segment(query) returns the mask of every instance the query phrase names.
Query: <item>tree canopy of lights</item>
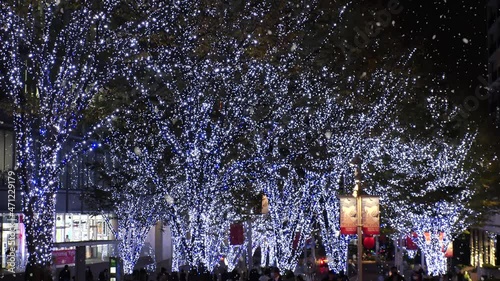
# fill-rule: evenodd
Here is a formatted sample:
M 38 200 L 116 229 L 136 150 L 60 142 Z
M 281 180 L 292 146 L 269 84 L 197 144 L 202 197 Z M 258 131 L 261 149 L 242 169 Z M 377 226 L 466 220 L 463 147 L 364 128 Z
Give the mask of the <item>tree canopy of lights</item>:
M 476 169 L 467 164 L 467 160 L 470 156 L 470 150 L 476 135 L 468 132 L 457 144 L 441 142 L 443 140 L 436 140 L 423 143 L 417 141 L 413 143 L 386 143 L 385 153 L 392 156 L 385 159 L 383 166 L 395 172 L 390 179 L 383 199 L 390 212 L 386 218 L 389 225 L 398 231 L 400 236 L 408 236 L 413 239 L 425 256 L 428 273 L 433 276 L 445 274 L 447 270 L 447 261 L 445 257 L 445 251 L 454 238 L 468 227 L 474 214 L 470 207 L 470 199 L 474 193 L 473 185 Z
M 123 31 L 127 26 L 112 21 L 112 16 L 119 2 L 115 0 L 93 1 L 3 1 L 0 5 L 0 36 L 2 43 L 0 50 L 0 65 L 2 65 L 1 86 L 3 91 L 7 93 L 13 102 L 15 139 L 19 181 L 23 194 L 23 211 L 25 215 L 26 237 L 28 253 L 28 273 L 35 266 L 40 266 L 52 262 L 52 246 L 54 223 L 55 193 L 59 187 L 58 177 L 62 168 L 76 151 L 69 150 L 68 155 L 63 155 L 62 150 L 68 143 L 68 137 L 77 131 L 82 114 L 97 93 L 119 72 L 121 68 L 135 52 L 135 39 L 124 35 Z
M 154 12 L 145 15 L 146 29 L 150 39 L 147 43 L 153 57 L 143 56 L 147 68 L 164 82 L 164 88 L 174 100 L 171 119 L 173 131 L 167 133 L 173 154 L 171 162 L 181 167 L 176 192 L 171 193 L 178 215 L 172 219 L 175 244 L 183 248 L 176 252 L 191 265 L 203 264 L 211 269 L 216 259 L 207 255 L 209 244 L 216 240 L 212 253 L 219 251 L 222 232 L 211 233 L 208 218 L 212 217 L 213 206 L 217 205 L 218 211 L 225 214 L 231 209 L 224 201 L 223 179 L 228 171 L 247 179 L 272 198 L 270 204 L 278 207 L 296 208 L 284 199 L 289 197 L 300 201 L 301 214 L 311 198 L 300 200 L 292 196 L 298 192 L 309 192 L 300 188 L 300 184 L 309 180 L 297 166 L 315 162 L 316 168 L 338 148 L 343 148 L 342 155 L 326 162 L 343 173 L 349 161 L 360 146 L 357 142 L 367 136 L 379 134 L 377 126 L 388 125 L 382 121 L 397 99 L 412 82 L 407 73 L 402 75 L 400 70 L 406 67 L 404 60 L 393 60 L 397 56 L 380 47 L 380 37 L 354 49 L 333 42 L 338 39 L 353 40 L 351 28 L 371 13 L 359 13 L 351 2 L 318 1 L 310 4 L 301 3 L 297 5 L 288 1 L 250 1 L 243 4 L 214 4 L 190 1 L 168 6 L 153 2 Z M 286 221 L 290 213 L 276 211 L 270 215 L 275 235 L 268 241 L 274 241 L 272 263 L 291 270 L 298 252 L 293 245 L 296 230 L 301 229 L 298 250 L 309 231 L 308 218 L 296 217 L 296 221 Z M 369 44 L 371 57 L 360 55 Z M 219 230 L 227 227 L 216 220 L 212 220 Z M 275 231 L 284 225 L 288 227 L 285 233 Z M 251 180 L 268 176 L 269 182 Z M 175 223 L 181 216 L 186 223 Z M 282 170 L 289 170 L 289 174 L 281 175 Z M 372 31 L 378 31 L 376 25 L 371 25 Z M 386 65 L 397 71 L 387 71 Z M 371 10 L 364 5 L 363 12 Z
M 167 145 L 164 160 L 169 170 L 173 171 L 170 195 L 173 201 L 172 216 L 168 221 L 174 241 L 175 255 L 174 264 L 196 266 L 202 265 L 210 271 L 219 262 L 221 250 L 233 215 L 228 184 L 233 173 L 237 173 L 239 162 L 231 157 L 243 131 L 241 121 L 245 114 L 239 104 L 244 101 L 245 92 L 232 89 L 233 84 L 224 84 L 223 76 L 207 76 L 200 72 L 188 74 L 184 81 L 192 81 L 187 87 L 170 88 L 174 93 L 174 99 L 160 108 L 168 122 L 162 130 Z M 211 85 L 213 91 L 220 91 L 227 96 L 203 94 L 206 90 L 207 84 Z M 197 84 L 198 78 L 202 82 Z
M 180 230 L 176 236 L 184 250 L 179 250 L 191 264 L 202 263 L 211 268 L 214 258 L 206 257 L 207 242 L 202 238 L 210 231 L 207 223 L 200 223 L 213 212 L 211 206 L 219 204 L 219 212 L 226 213 L 231 209 L 221 198 L 228 195 L 220 188 L 224 172 L 239 175 L 270 197 L 270 206 L 292 208 L 283 199 L 287 193 L 291 201 L 297 200 L 305 210 L 315 201 L 309 196 L 308 200 L 299 200 L 295 195 L 309 192 L 298 187 L 308 179 L 306 175 L 312 172 L 320 173 L 319 179 L 326 176 L 326 171 L 335 173 L 330 182 L 332 191 L 339 191 L 341 178 L 348 183 L 352 177 L 348 163 L 357 152 L 365 159 L 364 169 L 368 180 L 374 184 L 367 189 L 369 193 L 382 192 L 381 184 L 376 184 L 377 177 L 385 176 L 384 153 L 387 142 L 412 142 L 417 129 L 430 134 L 434 128 L 426 122 L 415 123 L 405 113 L 417 100 L 418 79 L 410 69 L 414 52 L 395 48 L 397 40 L 386 40 L 390 33 L 385 33 L 356 47 L 348 46 L 355 36 L 353 29 L 360 21 L 372 22 L 367 28 L 379 32 L 378 24 L 370 20 L 373 10 L 348 1 L 317 1 L 313 3 L 293 3 L 289 1 L 248 1 L 242 4 L 212 4 L 193 1 L 171 6 L 163 5 L 148 17 L 152 51 L 159 59 L 144 58 L 149 70 L 164 81 L 166 90 L 175 99 L 172 117 L 173 128 L 178 127 L 176 135 L 171 132 L 174 158 L 183 165 L 176 203 L 183 200 L 178 207 L 179 213 L 199 219 L 176 224 Z M 273 229 L 290 228 L 270 238 L 273 262 L 283 268 L 292 268 L 295 255 L 291 238 L 304 222 L 303 236 L 308 230 L 305 217 L 297 218 L 298 223 L 286 220 L 290 213 L 271 211 L 270 217 Z M 436 120 L 436 110 L 430 106 L 423 109 L 428 120 Z M 195 205 L 206 208 L 203 215 L 196 211 L 187 211 Z M 412 167 L 412 158 L 400 159 L 407 166 Z M 237 141 L 234 132 L 239 132 L 243 138 Z M 212 147 L 212 142 L 219 142 L 217 151 Z M 208 194 L 212 195 L 217 199 L 206 199 Z M 192 194 L 199 195 L 194 203 Z M 228 135 L 216 135 L 224 130 Z M 183 183 L 183 177 L 193 180 Z M 213 238 L 223 236 L 219 231 Z M 197 225 L 201 231 L 191 230 Z M 411 175 L 414 171 L 410 169 L 405 172 Z
M 118 253 L 123 263 L 124 274 L 131 274 L 140 256 L 147 235 L 153 226 L 163 218 L 164 214 L 168 212 L 168 203 L 170 175 L 164 160 L 167 153 L 165 140 L 162 131 L 165 126 L 162 114 L 151 102 L 144 102 L 136 101 L 132 109 L 117 110 L 106 126 L 95 132 L 96 139 L 102 141 L 102 147 L 97 151 L 102 153 L 101 161 L 91 163 L 92 192 L 87 193 L 90 202 L 105 216 L 109 228 L 120 242 L 118 246 Z M 111 211 L 118 221 L 116 229 L 110 224 L 111 218 L 107 216 Z
M 126 196 L 122 191 L 131 190 L 139 201 L 151 193 L 157 194 L 150 200 L 161 203 L 167 193 L 169 203 L 164 215 L 172 230 L 174 247 L 173 268 L 186 263 L 192 266 L 202 265 L 211 271 L 219 260 L 231 221 L 238 218 L 231 203 L 230 189 L 236 186 L 248 186 L 266 194 L 270 201 L 272 231 L 266 232 L 268 239 L 260 238 L 273 264 L 283 269 L 293 269 L 306 237 L 311 231 L 312 210 L 329 217 L 320 223 L 324 232 L 328 222 L 336 218 L 335 202 L 320 198 L 328 191 L 338 194 L 342 179 L 347 182 L 352 178 L 348 163 L 356 153 L 362 154 L 367 168 L 367 178 L 373 180 L 386 168 L 382 156 L 387 143 L 400 141 L 415 125 L 408 121 L 404 126 L 398 117 L 415 98 L 416 78 L 409 69 L 413 53 L 401 47 L 391 33 L 382 31 L 391 24 L 373 16 L 381 8 L 394 16 L 401 12 L 402 6 L 378 7 L 364 2 L 318 0 L 309 2 L 256 0 L 243 2 L 171 1 L 44 1 L 17 5 L 18 1 L 2 2 L 0 12 L 2 45 L 0 56 L 7 71 L 0 82 L 14 101 L 16 140 L 21 185 L 24 191 L 28 247 L 30 264 L 42 264 L 50 260 L 54 207 L 58 172 L 77 150 L 61 155 L 69 135 L 76 130 L 83 112 L 116 74 L 123 73 L 135 86 L 138 93 L 162 92 L 159 106 L 140 118 L 127 111 L 121 124 L 133 129 L 126 138 L 117 128 L 105 142 L 111 154 L 103 167 L 110 173 L 127 172 L 133 177 L 121 182 L 123 189 L 115 195 Z M 134 262 L 146 225 L 154 222 L 155 214 L 126 213 L 125 205 L 115 205 L 124 224 L 118 231 L 127 242 L 121 245 L 128 272 Z M 135 136 L 135 132 L 147 133 L 147 118 L 162 120 L 159 138 Z M 156 174 L 154 165 L 148 166 L 151 161 L 163 162 L 168 179 Z M 359 38 L 354 31 L 362 22 L 370 37 Z M 319 181 L 324 186 L 318 196 L 311 195 L 312 186 Z M 103 188 L 119 187 L 117 182 L 110 181 Z M 133 147 L 122 143 L 132 139 L 139 144 Z M 410 157 L 400 167 L 412 166 Z M 122 17 L 111 16 L 119 8 Z M 120 152 L 118 143 L 129 148 Z M 131 24 L 128 18 L 138 20 L 139 24 Z M 334 236 L 337 225 L 330 224 Z M 296 247 L 293 242 L 298 233 L 299 237 Z M 401 171 L 411 175 L 411 168 Z M 152 147 L 159 140 L 161 145 Z

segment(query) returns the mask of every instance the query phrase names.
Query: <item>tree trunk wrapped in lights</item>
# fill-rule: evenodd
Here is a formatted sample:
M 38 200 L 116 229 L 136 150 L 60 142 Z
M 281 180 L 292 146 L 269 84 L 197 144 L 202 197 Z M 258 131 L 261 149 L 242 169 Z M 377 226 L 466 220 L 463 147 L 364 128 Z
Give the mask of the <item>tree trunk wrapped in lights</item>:
M 274 260 L 270 261 L 272 266 L 273 264 L 282 270 L 287 270 L 294 271 L 298 259 L 302 252 L 305 241 L 310 235 L 312 230 L 312 213 L 308 206 L 310 198 L 310 188 L 297 173 L 288 166 L 284 165 L 274 171 L 275 180 L 266 183 L 262 182 L 264 187 L 264 191 L 269 199 L 269 214 L 272 227 L 271 232 L 274 244 Z
M 338 272 L 343 271 L 347 273 L 347 259 L 349 236 L 340 233 L 340 202 L 338 196 L 338 183 L 339 179 L 329 179 L 326 174 L 323 178 L 316 176 L 315 186 L 311 188 L 318 190 L 316 198 L 317 202 L 315 205 L 316 217 L 318 224 L 319 222 L 322 243 L 325 249 L 328 262 L 329 269 Z
M 171 217 L 167 218 L 167 222 L 176 238 L 176 247 L 182 247 L 175 256 L 174 264 L 178 267 L 186 263 L 190 266 L 196 267 L 201 265 L 210 271 L 219 263 L 224 241 L 227 237 L 227 232 L 234 215 L 230 204 L 232 200 L 229 191 L 228 175 L 233 173 L 238 164 L 230 155 L 240 136 L 240 128 L 234 126 L 234 122 L 238 123 L 242 115 L 239 108 L 226 106 L 233 101 L 214 95 L 199 95 L 197 90 L 184 90 L 177 88 L 178 94 L 173 101 L 166 102 L 159 108 L 168 122 L 163 128 L 162 134 L 165 138 L 167 146 L 165 159 L 168 171 L 172 171 L 169 194 L 172 199 Z M 202 91 L 205 85 L 199 85 L 193 80 L 192 87 Z M 201 79 L 204 75 L 200 74 L 197 78 Z M 241 93 L 228 92 L 237 95 Z

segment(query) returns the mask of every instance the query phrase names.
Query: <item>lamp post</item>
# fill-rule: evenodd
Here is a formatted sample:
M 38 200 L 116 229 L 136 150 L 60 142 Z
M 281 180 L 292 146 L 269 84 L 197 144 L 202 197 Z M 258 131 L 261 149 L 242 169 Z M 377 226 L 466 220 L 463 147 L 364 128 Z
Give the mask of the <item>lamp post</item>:
M 355 170 L 354 174 L 355 178 L 355 185 L 353 193 L 353 196 L 356 197 L 357 219 L 357 237 L 358 235 L 357 244 L 357 266 L 358 268 L 357 273 L 358 277 L 358 281 L 362 281 L 362 254 L 363 250 L 362 239 L 362 196 L 361 198 L 362 190 L 362 178 L 361 169 L 362 159 L 357 154 L 350 163 L 350 164 Z

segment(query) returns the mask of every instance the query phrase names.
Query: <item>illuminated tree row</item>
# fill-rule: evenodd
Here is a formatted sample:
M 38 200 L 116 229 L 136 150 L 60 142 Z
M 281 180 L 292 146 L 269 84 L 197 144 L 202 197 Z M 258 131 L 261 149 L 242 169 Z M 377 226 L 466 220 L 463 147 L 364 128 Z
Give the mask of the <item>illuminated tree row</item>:
M 425 183 L 429 190 L 441 190 L 445 182 L 462 185 L 463 173 L 449 179 L 447 171 L 433 168 L 456 164 L 452 157 L 437 156 L 447 149 L 448 140 L 413 148 L 414 155 L 401 150 L 406 143 L 413 143 L 412 125 L 404 124 L 398 116 L 405 115 L 403 104 L 411 104 L 418 95 L 414 90 L 417 80 L 408 69 L 414 52 L 396 53 L 394 37 L 383 44 L 384 34 L 363 45 L 346 49 L 353 37 L 353 29 L 359 21 L 374 22 L 369 18 L 377 9 L 363 3 L 358 6 L 350 1 L 252 1 L 229 3 L 198 1 L 90 1 L 44 1 L 16 6 L 19 1 L 2 2 L 0 13 L 2 47 L 0 53 L 3 73 L 0 83 L 14 101 L 16 141 L 21 185 L 23 189 L 30 265 L 50 262 L 55 198 L 60 170 L 81 149 L 98 146 L 87 142 L 76 145 L 65 155 L 62 148 L 67 146 L 70 133 L 94 137 L 92 132 L 76 132 L 84 111 L 118 74 L 122 75 L 133 84 L 137 93 L 152 99 L 111 119 L 101 120 L 115 125 L 100 141 L 110 151 L 101 169 L 109 178 L 101 179 L 99 186 L 108 194 L 119 220 L 117 236 L 122 239 L 121 250 L 129 273 L 137 259 L 147 228 L 162 216 L 172 231 L 174 250 L 173 269 L 185 264 L 213 269 L 227 247 L 225 243 L 230 222 L 241 219 L 235 212 L 230 191 L 243 186 L 268 195 L 270 206 L 271 231 L 256 235 L 271 264 L 292 271 L 316 216 L 334 269 L 342 269 L 345 238 L 337 235 L 338 201 L 327 196 L 340 194 L 341 184 L 353 182 L 348 162 L 357 154 L 362 155 L 371 193 L 383 186 L 401 187 L 405 182 L 384 172 L 389 168 L 396 176 L 413 178 L 422 173 L 436 178 Z M 389 150 L 407 158 L 384 160 Z M 396 15 L 401 7 L 393 4 L 387 10 Z M 380 26 L 373 24 L 366 28 L 380 33 Z M 147 201 L 157 209 L 139 208 Z M 383 198 L 389 202 L 398 202 L 393 198 Z M 434 165 L 420 165 L 423 160 Z M 432 118 L 435 109 L 428 107 Z

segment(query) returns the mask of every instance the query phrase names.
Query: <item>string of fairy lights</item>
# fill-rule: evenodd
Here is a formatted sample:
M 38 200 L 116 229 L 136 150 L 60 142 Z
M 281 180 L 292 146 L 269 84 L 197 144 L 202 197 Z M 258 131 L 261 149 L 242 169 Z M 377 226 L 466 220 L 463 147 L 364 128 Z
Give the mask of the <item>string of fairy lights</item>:
M 107 177 L 90 176 L 93 186 L 109 193 L 118 224 L 115 234 L 121 241 L 119 251 L 126 273 L 132 273 L 149 230 L 158 220 L 164 220 L 171 229 L 173 250 L 172 267 L 175 271 L 185 264 L 213 271 L 225 253 L 232 268 L 245 246 L 231 248 L 227 242 L 230 223 L 243 219 L 234 209 L 232 189 L 245 186 L 268 197 L 270 213 L 263 219 L 255 219 L 252 224 L 255 239 L 254 248 L 261 245 L 263 264 L 276 266 L 283 270 L 293 270 L 317 223 L 327 253 L 330 269 L 345 270 L 349 237 L 339 235 L 339 203 L 337 198 L 353 180 L 349 163 L 355 154 L 362 155 L 368 193 L 381 196 L 382 202 L 393 215 L 387 223 L 403 234 L 411 230 L 419 234 L 431 233 L 430 244 L 419 238 L 416 242 L 428 259 L 430 274 L 442 273 L 441 243 L 446 244 L 468 225 L 460 219 L 470 213 L 466 203 L 473 193 L 469 188 L 473 169 L 464 165 L 476 134 L 468 134 L 456 143 L 446 140 L 442 128 L 429 140 L 414 133 L 415 124 L 403 123 L 402 105 L 418 96 L 413 90 L 417 82 L 409 67 L 416 50 L 405 51 L 403 55 L 384 53 L 376 66 L 366 67 L 364 57 L 349 59 L 332 46 L 333 39 L 350 37 L 349 23 L 359 20 L 352 1 L 310 1 L 296 4 L 289 1 L 247 1 L 240 5 L 207 3 L 203 1 L 133 1 L 103 0 L 100 6 L 92 1 L 41 1 L 23 4 L 9 0 L 0 4 L 1 39 L 0 58 L 6 71 L 0 84 L 13 100 L 18 167 L 23 196 L 29 260 L 30 265 L 43 265 L 51 260 L 56 194 L 62 169 L 79 155 L 98 150 L 106 151 L 100 172 Z M 83 141 L 70 144 L 69 136 L 77 133 L 84 113 L 95 97 L 116 77 L 124 77 L 142 97 L 127 108 L 116 110 L 83 133 Z M 440 91 L 430 92 L 426 111 L 434 121 L 443 111 L 452 112 Z M 405 196 L 424 197 L 434 192 L 442 192 L 455 198 L 450 202 L 440 202 L 434 207 L 410 204 Z M 139 20 L 115 18 L 117 9 L 138 13 Z M 410 193 L 405 191 L 412 181 L 423 184 Z M 373 40 L 373 51 L 384 49 L 378 40 Z M 312 25 L 317 26 L 317 34 L 306 32 Z

